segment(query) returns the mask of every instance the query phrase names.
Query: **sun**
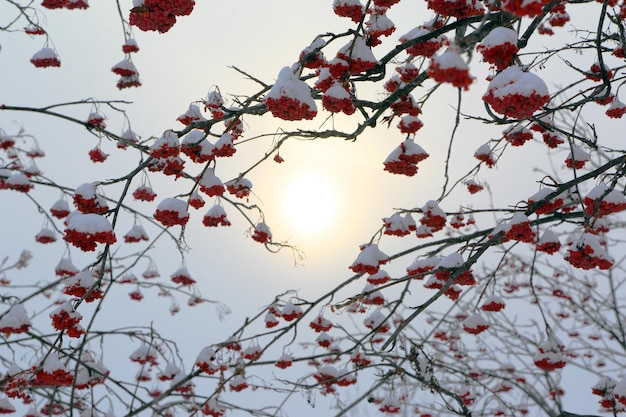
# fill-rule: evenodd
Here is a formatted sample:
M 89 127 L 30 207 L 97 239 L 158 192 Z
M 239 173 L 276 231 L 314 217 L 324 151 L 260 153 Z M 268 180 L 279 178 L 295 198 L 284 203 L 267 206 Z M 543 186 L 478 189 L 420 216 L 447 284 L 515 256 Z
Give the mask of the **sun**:
M 291 180 L 285 191 L 284 198 L 284 209 L 286 217 L 290 224 L 298 231 L 307 234 L 314 234 L 325 230 L 332 224 L 337 212 L 337 198 L 331 181 L 323 173 L 315 172 L 306 172 L 297 175 Z

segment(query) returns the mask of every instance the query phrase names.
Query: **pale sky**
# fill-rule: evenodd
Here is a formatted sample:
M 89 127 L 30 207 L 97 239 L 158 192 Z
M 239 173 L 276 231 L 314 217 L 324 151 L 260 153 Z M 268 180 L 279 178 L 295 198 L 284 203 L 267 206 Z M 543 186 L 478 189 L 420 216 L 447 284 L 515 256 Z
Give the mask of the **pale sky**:
M 223 340 L 246 317 L 255 314 L 277 294 L 287 290 L 299 290 L 304 298 L 320 294 L 352 275 L 348 268 L 358 253 L 358 245 L 367 242 L 381 225 L 382 217 L 390 216 L 396 208 L 421 207 L 426 201 L 438 197 L 442 173 L 439 163 L 446 154 L 457 91 L 445 86 L 450 93 L 428 102 L 422 119 L 426 125 L 418 135 L 419 142 L 431 155 L 414 178 L 401 178 L 383 171 L 382 161 L 404 139 L 394 126 L 367 132 L 355 143 L 335 139 L 309 143 L 290 141 L 281 150 L 284 164 L 269 162 L 248 176 L 254 186 L 254 201 L 264 209 L 276 241 L 287 240 L 307 253 L 303 265 L 295 267 L 292 252 L 270 254 L 246 235 L 247 227 L 234 210 L 227 208 L 233 226 L 224 230 L 207 229 L 200 222 L 211 201 L 195 215 L 187 228 L 187 242 L 191 249 L 186 261 L 191 274 L 198 279 L 197 289 L 208 298 L 219 299 L 234 310 L 225 323 L 217 323 L 210 307 L 191 309 L 179 298 L 183 310 L 173 320 L 168 314 L 169 302 L 146 294 L 151 303 L 133 304 L 124 298 L 120 303 L 122 315 L 132 308 L 141 322 L 163 325 L 169 337 L 185 339 L 194 331 L 192 346 L 183 343 L 183 351 L 192 358 L 205 345 Z M 36 106 L 88 98 L 126 100 L 135 103 L 126 107 L 132 128 L 143 137 L 158 136 L 165 130 L 183 128 L 175 119 L 190 103 L 204 98 L 208 90 L 217 84 L 228 101 L 229 95 L 254 93 L 258 86 L 228 67 L 233 65 L 270 84 L 282 68 L 296 61 L 300 52 L 320 33 L 344 31 L 351 23 L 333 14 L 330 0 L 287 0 L 210 2 L 199 0 L 192 15 L 182 18 L 167 34 L 133 32 L 141 50 L 133 58 L 143 84 L 139 89 L 116 90 L 116 77 L 109 68 L 122 59 L 122 30 L 114 3 L 94 0 L 88 11 L 46 11 L 43 21 L 62 60 L 62 68 L 37 69 L 27 61 L 42 45 L 43 40 L 18 33 L 0 33 L 0 103 Z M 93 165 L 86 154 L 98 141 L 83 129 L 59 121 L 30 114 L 0 112 L 0 127 L 12 135 L 22 127 L 35 136 L 48 156 L 38 164 L 47 176 L 69 186 L 121 175 L 137 160 L 135 153 L 118 151 L 112 143 L 103 142 L 102 149 L 112 156 L 103 164 Z M 5 213 L 21 213 L 24 219 L 16 226 L 14 214 L 0 218 L 5 235 L 13 236 L 1 254 L 16 257 L 22 248 L 33 250 L 36 260 L 29 269 L 10 275 L 13 280 L 52 279 L 52 270 L 66 249 L 61 241 L 42 249 L 32 238 L 43 225 L 30 201 L 12 195 L 4 201 Z M 298 187 L 295 178 L 321 177 L 336 209 L 325 228 L 317 233 L 304 232 L 287 220 L 285 192 Z M 498 178 L 497 171 L 478 175 L 492 182 L 496 204 L 514 204 L 539 189 L 522 177 Z M 423 2 L 403 2 L 390 11 L 389 16 L 399 27 L 390 42 L 431 17 Z M 253 163 L 272 144 L 270 139 L 241 147 L 240 154 L 219 166 L 225 181 L 237 175 L 246 162 Z M 453 171 L 458 173 L 476 163 L 470 156 L 476 148 L 499 133 L 497 129 L 489 131 L 463 130 L 455 140 L 463 143 L 468 156 L 458 155 Z M 153 252 L 163 277 L 167 277 L 179 266 L 181 259 L 164 239 Z M 293 128 L 296 124 L 278 123 L 268 115 L 262 118 L 244 118 L 247 130 L 244 136 L 277 131 L 278 125 Z M 477 81 L 473 86 L 478 95 L 468 95 L 466 108 L 478 113 L 487 73 L 477 73 L 487 67 L 475 64 Z M 160 198 L 176 194 L 181 183 L 151 175 L 151 181 Z M 113 133 L 125 129 L 123 119 L 109 108 L 101 108 Z M 471 197 L 457 192 L 443 206 L 448 211 L 456 210 L 461 202 L 471 204 Z M 391 253 L 411 245 L 405 241 L 383 238 L 386 252 Z M 46 209 L 60 196 L 57 191 L 37 190 Z M 402 274 L 413 259 L 409 257 L 386 268 L 391 274 Z M 67 111 L 79 118 L 86 117 L 90 109 L 86 105 Z M 80 268 L 92 258 L 72 252 L 74 262 Z M 499 163 L 504 168 L 521 162 L 509 155 Z M 382 84 L 367 93 L 374 98 L 383 96 Z M 334 122 L 338 128 L 350 122 L 338 116 Z M 138 276 L 145 266 L 145 261 L 134 271 Z M 130 215 L 120 223 L 132 226 Z M 0 12 L 2 17 L 8 7 L 2 2 Z M 146 205 L 148 215 L 155 205 Z M 189 326 L 176 327 L 180 320 Z M 318 116 L 313 127 L 323 122 Z

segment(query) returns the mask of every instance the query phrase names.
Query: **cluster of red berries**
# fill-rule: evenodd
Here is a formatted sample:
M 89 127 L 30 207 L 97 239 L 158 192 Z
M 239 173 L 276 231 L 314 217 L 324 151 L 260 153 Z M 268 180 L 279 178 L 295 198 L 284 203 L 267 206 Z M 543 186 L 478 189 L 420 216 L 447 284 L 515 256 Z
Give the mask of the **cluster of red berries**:
M 282 96 L 276 99 L 272 98 L 266 98 L 265 103 L 267 106 L 269 111 L 276 117 L 286 120 L 300 120 L 304 119 L 309 120 L 313 119 L 317 113 L 317 110 L 311 108 L 307 103 L 303 103 L 286 96 Z
M 184 286 L 190 286 L 196 283 L 196 281 L 190 275 L 187 268 L 180 268 L 171 275 L 171 281 L 177 284 Z
M 487 298 L 480 308 L 481 310 L 491 312 L 498 312 L 505 308 L 506 304 L 502 298 L 494 295 Z
M 449 83 L 456 87 L 468 90 L 473 80 L 469 73 L 469 68 L 456 51 L 452 49 L 448 49 L 443 55 L 433 57 L 427 70 L 428 75 L 437 82 L 444 82 Z
M 187 211 L 187 205 L 184 201 L 173 198 L 167 198 L 159 204 L 153 216 L 158 221 L 163 225 L 167 227 L 172 226 L 179 225 L 183 226 L 186 225 L 189 219 L 189 214 Z
M 597 238 L 591 234 L 585 233 L 583 237 L 568 250 L 565 259 L 573 266 L 580 269 L 589 270 L 597 267 L 599 270 L 606 270 L 611 268 L 613 264 L 612 260 L 608 256 L 605 251 L 600 245 Z
M 550 2 L 547 0 L 505 0 L 502 4 L 502 9 L 515 15 L 521 17 L 526 16 L 530 17 L 534 17 L 542 13 L 543 7 Z
M 87 0 L 43 0 L 41 6 L 50 9 L 57 9 L 61 8 L 70 9 L 87 9 L 89 6 Z
M 516 147 L 524 145 L 527 142 L 533 139 L 533 132 L 521 125 L 516 125 L 518 126 L 513 126 L 507 129 L 502 133 L 506 141 L 512 145 L 510 146 L 516 146 Z
M 485 9 L 481 2 L 476 0 L 427 0 L 428 8 L 443 16 L 455 17 L 461 19 L 473 16 L 484 14 Z
M 384 170 L 393 174 L 400 174 L 408 176 L 412 176 L 416 174 L 418 170 L 417 164 L 424 159 L 428 158 L 429 154 L 420 146 L 411 139 L 408 139 L 403 142 L 388 156 L 384 162 Z
M 564 347 L 558 340 L 550 339 L 539 345 L 537 354 L 533 358 L 535 365 L 545 371 L 550 371 L 563 368 L 566 364 L 564 352 Z
M 224 209 L 221 205 L 214 205 L 204 216 L 202 222 L 205 226 L 209 227 L 228 226 L 232 225 L 228 219 L 227 220 L 227 215 Z
M 138 187 L 133 192 L 132 194 L 135 200 L 150 202 L 154 200 L 158 195 L 153 191 L 151 187 L 146 185 L 141 185 Z
M 481 53 L 484 61 L 493 65 L 496 69 L 500 71 L 505 69 L 511 65 L 518 51 L 517 42 L 517 32 L 512 29 L 501 27 L 497 27 L 476 47 L 477 51 Z
M 252 239 L 260 243 L 266 243 L 270 242 L 272 238 L 272 234 L 268 226 L 263 222 L 259 222 L 255 227 L 252 235 Z
M 34 66 L 39 68 L 54 67 L 60 67 L 61 63 L 56 52 L 52 49 L 44 46 L 41 50 L 34 54 L 30 61 Z
M 379 249 L 377 244 L 370 243 L 372 244 L 361 245 L 361 251 L 353 263 L 349 268 L 355 273 L 361 273 L 376 274 L 379 270 L 380 266 L 387 263 L 389 261 L 389 257 Z
M 195 0 L 145 0 L 143 5 L 135 7 L 130 11 L 129 22 L 131 25 L 135 26 L 144 31 L 158 31 L 163 34 L 173 27 L 176 22 L 176 16 L 182 16 L 189 15 L 192 11 L 195 5 Z
M 334 0 L 333 5 L 333 10 L 337 16 L 350 18 L 353 22 L 357 23 L 361 21 L 365 15 L 365 7 L 361 4 L 359 0 Z

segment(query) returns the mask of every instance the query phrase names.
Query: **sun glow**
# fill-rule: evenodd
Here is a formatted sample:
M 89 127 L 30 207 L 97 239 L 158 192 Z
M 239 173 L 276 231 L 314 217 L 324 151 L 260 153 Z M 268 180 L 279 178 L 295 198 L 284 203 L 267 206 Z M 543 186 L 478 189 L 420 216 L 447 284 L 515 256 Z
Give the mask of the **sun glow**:
M 317 233 L 325 230 L 332 224 L 337 212 L 337 199 L 331 181 L 323 174 L 316 172 L 308 172 L 296 176 L 292 179 L 285 192 L 284 209 L 287 218 L 293 227 L 302 233 L 311 234 Z

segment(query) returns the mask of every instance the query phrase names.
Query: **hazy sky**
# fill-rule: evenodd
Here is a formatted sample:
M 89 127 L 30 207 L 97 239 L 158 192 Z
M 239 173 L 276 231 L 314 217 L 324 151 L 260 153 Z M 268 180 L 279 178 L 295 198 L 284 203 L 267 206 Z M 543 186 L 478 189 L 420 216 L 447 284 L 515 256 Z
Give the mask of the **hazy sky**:
M 274 256 L 246 235 L 247 226 L 226 206 L 233 225 L 228 229 L 206 229 L 200 222 L 207 206 L 191 219 L 186 240 L 191 249 L 186 262 L 204 297 L 222 300 L 233 309 L 232 318 L 219 325 L 209 309 L 190 309 L 183 305 L 182 312 L 172 320 L 167 312 L 170 303 L 147 294 L 154 302 L 149 306 L 122 299 L 121 306 L 135 310 L 139 321 L 148 324 L 156 318 L 172 338 L 188 338 L 193 330 L 194 344 L 184 343 L 192 356 L 206 344 L 223 340 L 244 317 L 254 314 L 277 294 L 293 288 L 306 297 L 323 292 L 350 276 L 348 268 L 358 253 L 358 245 L 368 241 L 381 223 L 381 218 L 393 214 L 395 208 L 419 207 L 438 195 L 443 170 L 438 163 L 445 156 L 456 97 L 456 91 L 444 85 L 449 93 L 428 102 L 423 118 L 425 125 L 417 140 L 431 155 L 415 178 L 402 178 L 384 172 L 382 162 L 403 138 L 394 126 L 366 132 L 355 144 L 337 139 L 315 142 L 288 142 L 280 152 L 286 162 L 280 165 L 269 162 L 248 176 L 254 185 L 253 201 L 263 207 L 275 239 L 295 244 L 308 255 L 301 266 L 294 266 L 293 254 L 286 250 Z M 132 129 L 143 137 L 158 136 L 166 129 L 183 127 L 175 120 L 191 102 L 204 98 L 208 90 L 217 84 L 224 96 L 255 93 L 258 86 L 228 67 L 233 65 L 271 84 L 282 67 L 295 63 L 299 54 L 319 33 L 341 32 L 350 27 L 350 22 L 333 14 L 330 0 L 198 1 L 191 16 L 183 17 L 167 34 L 133 32 L 141 50 L 133 58 L 144 85 L 138 89 L 117 90 L 111 67 L 122 59 L 123 32 L 113 1 L 95 1 L 87 11 L 48 11 L 40 17 L 62 59 L 61 69 L 35 69 L 28 59 L 43 46 L 41 38 L 31 38 L 21 33 L 0 33 L 0 103 L 35 106 L 91 98 L 128 100 L 134 104 L 119 106 L 127 110 Z M 102 142 L 102 149 L 112 156 L 103 164 L 93 165 L 86 154 L 98 141 L 84 130 L 60 121 L 29 114 L 0 112 L 0 127 L 12 135 L 22 127 L 35 136 L 48 156 L 38 164 L 45 174 L 67 186 L 123 175 L 137 160 L 135 153 L 118 151 L 112 143 Z M 44 223 L 31 202 L 13 194 L 3 202 L 5 213 L 22 213 L 18 225 L 13 215 L 1 216 L 0 224 L 11 238 L 0 254 L 15 257 L 23 247 L 35 252 L 35 261 L 29 269 L 15 274 L 15 280 L 52 279 L 52 270 L 66 249 L 61 241 L 43 249 L 32 239 Z M 325 228 L 316 233 L 304 232 L 286 219 L 288 191 L 297 186 L 297 178 L 312 176 L 326 182 L 336 210 Z M 422 1 L 404 1 L 388 13 L 399 28 L 389 42 L 432 17 Z M 534 193 L 539 188 L 517 176 L 498 182 L 491 173 L 496 203 L 511 204 Z M 270 145 L 271 139 L 241 146 L 236 157 L 219 165 L 225 181 L 237 175 L 246 163 L 254 163 Z M 455 155 L 455 171 L 474 165 L 471 153 L 498 133 L 465 130 L 457 139 L 468 155 Z M 153 252 L 163 277 L 167 277 L 179 266 L 181 259 L 164 239 Z M 294 123 L 278 123 L 270 117 L 245 119 L 245 136 L 276 131 L 279 126 L 294 128 Z M 465 105 L 476 110 L 485 86 L 486 66 L 475 64 L 477 80 Z M 179 183 L 153 176 L 149 177 L 160 198 L 179 193 Z M 111 109 L 101 108 L 113 133 L 125 129 L 123 118 Z M 59 197 L 58 191 L 36 190 L 45 210 Z M 465 195 L 452 195 L 444 208 L 451 211 L 472 200 Z M 384 239 L 388 253 L 409 245 L 406 241 Z M 402 274 L 412 258 L 390 265 L 391 274 Z M 76 117 L 87 118 L 89 105 L 66 110 Z M 323 125 L 353 126 L 339 116 Z M 382 85 L 364 93 L 374 98 L 383 96 Z M 73 259 L 78 267 L 91 258 L 78 255 Z M 522 163 L 511 157 L 500 162 L 503 166 Z M 7 4 L 0 1 L 0 16 L 6 16 Z M 189 323 L 189 328 L 175 327 L 179 320 Z M 120 224 L 133 225 L 131 215 Z M 135 272 L 138 276 L 147 263 L 142 263 Z M 146 205 L 148 215 L 155 205 Z

